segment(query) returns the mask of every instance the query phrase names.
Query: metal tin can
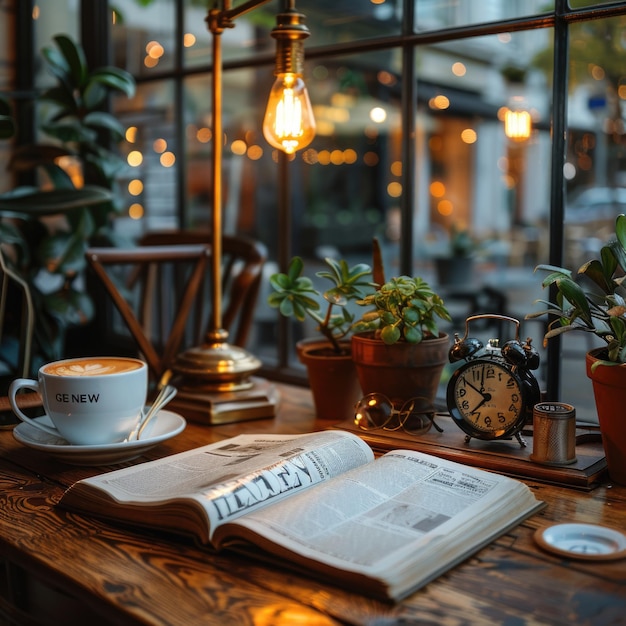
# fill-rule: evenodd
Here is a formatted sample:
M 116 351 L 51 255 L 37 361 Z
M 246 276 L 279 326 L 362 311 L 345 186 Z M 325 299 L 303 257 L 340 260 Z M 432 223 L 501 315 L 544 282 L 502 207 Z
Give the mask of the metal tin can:
M 558 466 L 576 463 L 575 445 L 576 417 L 574 406 L 565 403 L 555 402 L 542 402 L 535 405 L 533 409 L 533 450 L 530 456 L 531 460 L 541 464 Z

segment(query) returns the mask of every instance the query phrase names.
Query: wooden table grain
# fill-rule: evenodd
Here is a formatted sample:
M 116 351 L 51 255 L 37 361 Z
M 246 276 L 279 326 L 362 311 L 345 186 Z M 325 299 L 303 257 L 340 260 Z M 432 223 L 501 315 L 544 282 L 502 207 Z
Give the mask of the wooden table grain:
M 63 464 L 17 442 L 9 430 L 0 431 L 0 553 L 4 569 L 0 577 L 0 624 L 53 624 L 101 626 L 114 624 L 299 626 L 423 624 L 454 625 L 466 624 L 593 625 L 626 623 L 626 560 L 595 562 L 570 560 L 541 551 L 532 539 L 536 528 L 562 522 L 595 523 L 626 530 L 626 488 L 608 482 L 589 492 L 527 481 L 547 508 L 399 604 L 385 604 L 291 572 L 233 554 L 213 554 L 179 538 L 111 524 L 69 512 L 56 506 L 64 490 L 78 479 L 119 467 L 80 467 Z M 301 433 L 332 426 L 315 418 L 309 390 L 280 384 L 281 402 L 277 418 L 208 427 L 190 422 L 182 434 L 156 447 L 134 463 L 171 454 L 243 433 Z

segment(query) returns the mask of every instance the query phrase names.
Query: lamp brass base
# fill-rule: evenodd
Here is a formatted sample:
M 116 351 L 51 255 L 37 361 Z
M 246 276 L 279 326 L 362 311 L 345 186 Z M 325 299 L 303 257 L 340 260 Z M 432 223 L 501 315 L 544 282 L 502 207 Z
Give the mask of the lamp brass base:
M 249 378 L 253 373 L 259 370 L 262 365 L 261 361 L 240 347 L 231 345 L 226 342 L 216 341 L 206 343 L 198 347 L 191 348 L 180 354 L 175 361 L 172 367 L 174 375 L 195 383 L 201 381 L 204 389 L 216 392 L 229 392 L 248 389 L 252 387 L 253 383 Z

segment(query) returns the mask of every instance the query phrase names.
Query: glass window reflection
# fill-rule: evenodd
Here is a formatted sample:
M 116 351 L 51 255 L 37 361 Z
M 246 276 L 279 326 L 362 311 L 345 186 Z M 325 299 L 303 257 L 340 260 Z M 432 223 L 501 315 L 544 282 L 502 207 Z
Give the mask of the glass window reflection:
M 138 77 L 154 74 L 173 69 L 176 64 L 177 44 L 175 27 L 176 23 L 176 3 L 172 0 L 159 0 L 154 2 L 140 3 L 126 1 L 115 4 L 112 11 L 112 24 L 111 33 L 114 65 L 125 69 Z
M 552 184 L 565 186 L 564 262 L 573 267 L 603 240 L 597 219 L 619 206 L 624 188 L 623 121 L 624 17 L 602 18 L 586 10 L 557 26 L 569 29 L 569 85 L 561 68 L 553 69 L 554 1 L 534 0 L 419 0 L 414 3 L 414 37 L 400 39 L 403 17 L 400 0 L 297 0 L 312 34 L 306 43 L 306 80 L 316 117 L 317 135 L 309 147 L 297 153 L 288 163 L 292 223 L 291 252 L 304 255 L 313 274 L 327 253 L 353 262 L 370 261 L 372 236 L 382 241 L 388 276 L 405 268 L 428 279 L 445 297 L 455 319 L 449 331 L 461 330 L 466 316 L 471 312 L 503 311 L 523 321 L 521 332 L 541 348 L 543 326 L 523 319 L 543 294 L 533 266 L 549 261 L 549 217 L 564 207 L 550 205 Z M 153 0 L 145 7 L 126 14 L 125 36 L 116 39 L 115 53 L 140 79 L 138 95 L 127 116 L 131 126 L 147 111 L 146 129 L 156 123 L 176 159 L 172 169 L 185 192 L 177 191 L 174 183 L 160 185 L 159 196 L 143 203 L 144 218 L 132 224 L 147 230 L 161 224 L 206 225 L 210 219 L 211 160 L 210 111 L 211 38 L 206 26 L 206 3 L 186 0 L 177 12 L 174 0 Z M 270 35 L 280 3 L 273 1 L 237 19 L 236 27 L 224 33 L 224 175 L 225 229 L 261 239 L 271 250 L 267 273 L 277 269 L 281 164 L 260 133 L 265 102 L 273 77 L 275 43 Z M 567 152 L 561 179 L 552 182 L 554 141 L 551 135 L 553 80 L 560 95 L 568 89 Z M 266 310 L 264 292 L 259 298 L 257 331 L 249 348 L 271 365 L 276 355 L 276 311 Z M 585 387 L 585 371 L 570 372 L 570 362 L 583 363 L 578 352 L 584 346 L 568 347 L 563 356 L 563 400 L 574 402 L 581 417 L 589 413 L 587 398 L 574 394 Z M 146 184 L 155 158 L 152 138 L 142 147 L 128 146 L 129 158 L 139 151 L 144 161 L 130 166 Z M 466 277 L 451 283 L 440 268 L 461 251 L 473 253 L 461 261 Z M 415 102 L 413 108 L 403 101 L 411 74 L 401 64 L 405 54 L 413 54 Z M 152 38 L 164 45 L 161 59 L 153 69 L 142 63 Z M 315 329 L 296 325 L 293 338 L 315 335 Z M 569 7 L 584 8 L 607 3 L 570 0 Z M 616 16 L 626 4 L 618 1 L 602 11 Z M 143 15 L 162 23 L 153 30 L 144 28 Z M 173 41 L 175 31 L 183 34 L 178 56 Z M 542 386 L 547 355 L 542 349 Z M 128 197 L 129 211 L 141 202 Z M 370 38 L 377 48 L 363 53 Z M 498 329 L 484 328 L 485 340 Z M 177 15 L 184 20 L 177 30 L 173 25 Z M 511 20 L 511 31 L 502 30 L 504 21 Z
M 130 101 L 124 97 L 114 99 L 114 111 L 126 129 L 125 141 L 120 145 L 120 150 L 128 163 L 118 182 L 123 204 L 120 216 L 116 221 L 116 229 L 126 237 L 137 238 L 148 230 L 177 227 L 177 175 L 179 155 L 174 119 L 174 82 L 170 80 L 139 84 L 134 99 Z
M 534 15 L 548 12 L 554 10 L 554 0 L 490 0 L 486 1 L 468 0 L 415 0 L 415 31 L 428 31 L 480 23 L 494 22 Z

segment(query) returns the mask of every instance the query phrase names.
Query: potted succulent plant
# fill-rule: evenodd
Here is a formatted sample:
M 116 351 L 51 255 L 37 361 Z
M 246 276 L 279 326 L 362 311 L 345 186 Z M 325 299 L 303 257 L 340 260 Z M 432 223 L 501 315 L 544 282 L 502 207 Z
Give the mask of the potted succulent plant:
M 352 337 L 352 357 L 355 362 L 361 387 L 364 393 L 379 392 L 385 394 L 393 403 L 400 403 L 412 397 L 426 397 L 430 402 L 434 402 L 443 369 L 448 360 L 449 336 L 439 330 L 438 320 L 451 321 L 451 317 L 440 296 L 420 277 L 399 276 L 386 281 L 373 293 L 357 302 L 361 305 L 374 307 L 365 313 L 355 327 L 355 333 Z
M 468 229 L 459 227 L 453 224 L 450 229 L 445 251 L 440 252 L 434 256 L 434 260 L 438 283 L 441 285 L 450 286 L 466 285 L 471 282 L 475 255 L 480 246 Z
M 586 374 L 592 381 L 596 405 L 609 474 L 614 481 L 626 485 L 626 420 L 623 413 L 626 402 L 626 287 L 623 283 L 626 270 L 626 215 L 621 215 L 616 218 L 615 231 L 616 239 L 602 247 L 599 258 L 591 259 L 581 266 L 576 276 L 569 269 L 547 265 L 540 265 L 535 269 L 548 272 L 542 283 L 543 288 L 554 287 L 556 291 L 555 303 L 539 299 L 548 308 L 526 315 L 527 319 L 548 315 L 555 318 L 550 323 L 544 338 L 544 344 L 551 338 L 575 331 L 591 333 L 604 341 L 605 345 L 589 351 L 586 355 Z
M 354 404 L 359 398 L 361 393 L 351 356 L 349 337 L 356 316 L 347 307 L 348 302 L 363 298 L 374 289 L 370 266 L 361 263 L 350 268 L 345 260 L 324 259 L 328 269 L 317 272 L 316 276 L 330 281 L 332 287 L 322 293 L 315 287 L 311 278 L 302 275 L 304 263 L 300 257 L 293 257 L 285 273 L 275 273 L 269 278 L 273 291 L 268 298 L 269 305 L 279 310 L 282 315 L 303 322 L 308 318 L 314 321 L 317 329 L 321 335 L 321 339 L 299 341 L 297 345 L 298 358 L 306 365 L 317 414 L 320 419 L 342 420 L 351 417 Z M 320 303 L 325 301 L 325 310 Z

